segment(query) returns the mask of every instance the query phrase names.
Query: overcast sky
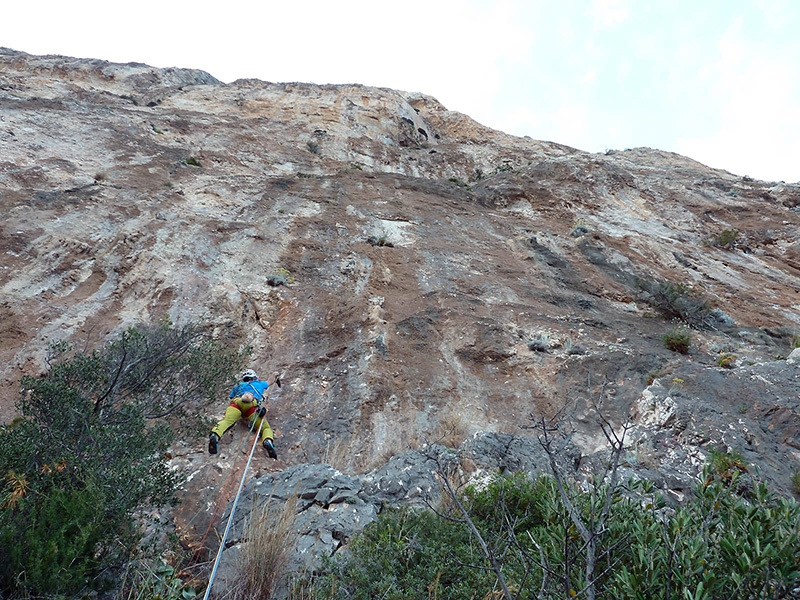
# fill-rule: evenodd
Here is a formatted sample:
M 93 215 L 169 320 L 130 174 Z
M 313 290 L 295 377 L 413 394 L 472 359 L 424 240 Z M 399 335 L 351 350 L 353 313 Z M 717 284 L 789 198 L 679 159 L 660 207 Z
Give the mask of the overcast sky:
M 238 78 L 323 83 L 358 83 L 431 94 L 447 107 L 507 133 L 552 141 L 593 152 L 644 146 L 681 153 L 713 167 L 766 180 L 800 182 L 800 0 L 406 0 L 397 3 L 378 0 L 230 0 L 213 2 L 172 0 L 124 2 L 84 0 L 17 0 L 5 3 L 0 20 L 0 45 L 34 54 L 50 54 L 203 69 L 226 83 Z

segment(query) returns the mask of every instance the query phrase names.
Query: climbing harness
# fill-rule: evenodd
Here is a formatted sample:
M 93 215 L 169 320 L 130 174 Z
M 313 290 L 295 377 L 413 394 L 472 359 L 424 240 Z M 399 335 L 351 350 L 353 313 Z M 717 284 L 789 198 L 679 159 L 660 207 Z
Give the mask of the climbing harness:
M 255 437 L 254 442 L 237 491 L 220 545 L 217 554 L 210 578 L 204 595 L 203 600 L 208 600 L 221 559 L 222 553 L 226 543 L 233 519 L 249 468 L 257 445 L 260 437 L 260 433 L 264 420 L 262 417 Z

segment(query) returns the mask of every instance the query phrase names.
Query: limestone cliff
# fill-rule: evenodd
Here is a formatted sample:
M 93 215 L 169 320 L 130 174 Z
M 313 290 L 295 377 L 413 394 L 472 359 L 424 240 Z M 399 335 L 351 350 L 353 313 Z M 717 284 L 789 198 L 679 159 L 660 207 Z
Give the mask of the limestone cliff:
M 605 383 L 606 409 L 618 423 L 631 410 L 652 433 L 636 446 L 654 472 L 668 473 L 717 442 L 742 451 L 784 490 L 800 458 L 800 369 L 787 360 L 800 326 L 800 186 L 741 178 L 674 154 L 640 147 L 597 154 L 491 130 L 421 94 L 353 85 L 329 86 L 244 80 L 225 85 L 201 71 L 25 54 L 2 48 L 0 55 L 0 378 L 0 419 L 11 419 L 20 376 L 42 373 L 47 343 L 63 339 L 98 345 L 119 328 L 168 315 L 174 323 L 208 322 L 223 340 L 254 346 L 254 367 L 285 372 L 285 385 L 269 407 L 281 461 L 257 467 L 272 470 L 339 454 L 356 470 L 379 464 L 386 456 L 449 434 L 457 444 L 480 431 L 520 434 L 530 415 L 575 401 L 580 444 L 588 454 L 601 444 L 585 404 Z M 666 349 L 661 339 L 671 324 L 658 293 L 666 289 L 707 307 L 686 356 Z M 196 461 L 207 460 L 200 447 L 193 449 Z

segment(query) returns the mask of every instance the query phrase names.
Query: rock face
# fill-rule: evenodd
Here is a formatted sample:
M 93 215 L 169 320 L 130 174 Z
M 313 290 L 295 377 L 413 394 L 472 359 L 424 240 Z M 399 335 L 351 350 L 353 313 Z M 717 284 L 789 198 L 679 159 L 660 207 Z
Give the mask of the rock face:
M 346 475 L 326 464 L 301 464 L 290 467 L 281 472 L 251 480 L 245 488 L 233 519 L 215 583 L 215 594 L 232 587 L 240 573 L 237 569 L 242 548 L 247 542 L 247 523 L 251 515 L 269 515 L 272 509 L 278 518 L 287 505 L 292 512 L 289 527 L 296 542 L 289 550 L 288 573 L 308 573 L 319 567 L 321 557 L 330 556 L 346 545 L 350 538 L 376 519 L 379 513 L 387 507 L 410 506 L 421 508 L 438 506 L 442 495 L 441 478 L 456 468 L 472 479 L 485 478 L 502 463 L 513 463 L 519 470 L 538 471 L 547 463 L 543 452 L 532 439 L 502 434 L 480 433 L 458 451 L 438 445 L 429 445 L 393 457 L 382 467 L 361 475 Z M 230 507 L 223 517 L 226 522 L 230 517 Z
M 225 85 L 202 71 L 30 55 L 0 48 L 0 379 L 0 420 L 12 419 L 21 376 L 43 373 L 48 343 L 64 339 L 95 346 L 123 327 L 168 316 L 174 323 L 202 322 L 231 344 L 252 344 L 254 367 L 285 372 L 285 384 L 269 405 L 280 461 L 257 460 L 255 481 L 293 465 L 335 462 L 348 473 L 369 473 L 393 456 L 435 441 L 455 448 L 479 435 L 494 434 L 525 438 L 531 414 L 548 414 L 569 405 L 579 451 L 588 456 L 604 445 L 590 406 L 602 393 L 604 412 L 618 426 L 631 411 L 637 420 L 627 460 L 679 494 L 712 445 L 739 451 L 786 493 L 800 457 L 800 369 L 790 355 L 800 329 L 800 185 L 752 180 L 706 167 L 686 157 L 645 148 L 594 154 L 489 129 L 421 94 L 353 85 L 329 86 L 244 80 Z M 203 474 L 191 480 L 186 497 L 210 500 L 236 457 L 235 436 L 227 436 L 213 461 L 196 446 L 176 451 L 176 465 Z M 687 354 L 672 353 L 662 342 L 676 316 L 696 325 Z

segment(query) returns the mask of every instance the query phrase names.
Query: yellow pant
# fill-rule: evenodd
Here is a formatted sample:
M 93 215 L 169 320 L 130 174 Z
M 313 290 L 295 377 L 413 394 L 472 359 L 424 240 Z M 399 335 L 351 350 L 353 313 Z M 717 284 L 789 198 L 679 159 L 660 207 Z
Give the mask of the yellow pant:
M 247 417 L 250 428 L 254 431 L 258 430 L 259 425 L 261 425 L 261 438 L 262 444 L 265 439 L 273 440 L 273 432 L 267 420 L 258 416 L 257 411 L 252 409 L 257 407 L 254 403 L 243 402 L 239 397 L 232 399 L 231 404 L 227 407 L 223 418 L 211 431 L 221 438 L 244 414 L 251 414 Z

